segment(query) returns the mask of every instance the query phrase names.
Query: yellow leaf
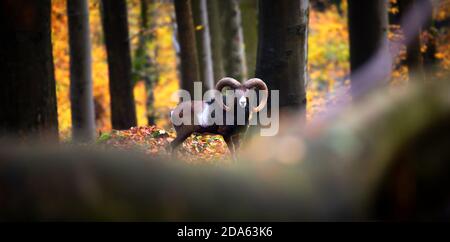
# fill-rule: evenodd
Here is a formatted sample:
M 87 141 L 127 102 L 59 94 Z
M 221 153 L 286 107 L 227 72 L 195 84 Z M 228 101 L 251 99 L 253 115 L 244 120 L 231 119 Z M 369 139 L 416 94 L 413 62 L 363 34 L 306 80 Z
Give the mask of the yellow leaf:
M 443 53 L 436 53 L 435 56 L 435 58 L 439 59 L 443 59 L 445 57 Z

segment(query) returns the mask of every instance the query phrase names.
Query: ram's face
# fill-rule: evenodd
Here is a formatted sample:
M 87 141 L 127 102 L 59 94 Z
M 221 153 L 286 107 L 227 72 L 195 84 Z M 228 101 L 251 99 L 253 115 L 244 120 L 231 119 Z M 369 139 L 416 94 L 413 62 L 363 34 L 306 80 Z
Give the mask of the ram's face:
M 248 99 L 247 94 L 248 90 L 246 89 L 238 89 L 234 91 L 236 92 L 235 93 L 237 104 L 240 108 L 246 108 L 248 104 Z
M 268 97 L 268 87 L 262 80 L 257 78 L 253 78 L 241 83 L 235 79 L 228 77 L 224 77 L 217 83 L 215 89 L 221 93 L 223 89 L 228 87 L 231 91 L 235 91 L 234 92 L 233 98 L 230 97 L 226 94 L 229 98 L 225 97 L 216 99 L 218 103 L 225 111 L 229 111 L 232 107 L 230 107 L 231 103 L 223 103 L 227 98 L 230 102 L 232 98 L 235 104 L 237 108 L 244 109 L 249 112 L 250 105 L 252 109 L 251 112 L 259 112 L 266 105 Z M 263 92 L 262 100 L 257 107 L 253 107 L 253 102 L 257 103 L 257 94 L 252 90 L 258 90 Z

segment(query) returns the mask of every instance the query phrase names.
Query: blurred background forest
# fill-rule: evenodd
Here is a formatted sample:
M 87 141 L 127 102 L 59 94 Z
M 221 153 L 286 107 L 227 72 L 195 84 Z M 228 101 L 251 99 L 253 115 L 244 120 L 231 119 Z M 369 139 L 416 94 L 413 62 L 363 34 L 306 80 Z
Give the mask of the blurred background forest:
M 308 57 L 307 118 L 324 111 L 327 103 L 333 102 L 333 92 L 337 87 L 349 85 L 349 42 L 347 22 L 347 0 L 335 1 L 316 0 L 311 2 L 309 25 Z M 139 75 L 134 75 L 133 86 L 137 117 L 137 125 L 142 126 L 148 124 L 148 115 L 153 116 L 156 125 L 167 129 L 171 127 L 168 118 L 169 109 L 177 105 L 170 97 L 179 87 L 179 76 L 177 72 L 177 44 L 174 29 L 176 25 L 173 2 L 154 0 L 149 2 L 150 27 L 146 30 L 151 36 L 145 48 L 155 67 L 154 73 L 155 82 L 153 90 L 153 104 L 147 109 L 147 99 L 148 95 L 145 82 Z M 52 5 L 52 36 L 57 98 L 59 130 L 60 136 L 65 139 L 70 138 L 71 128 L 69 51 L 66 0 L 53 0 Z M 98 131 L 111 131 L 110 102 L 108 83 L 108 72 L 106 52 L 104 44 L 99 4 L 101 0 L 89 0 L 90 27 L 92 46 L 93 91 L 94 93 L 96 126 Z M 445 27 L 450 17 L 450 0 L 436 1 L 433 7 L 433 23 L 421 33 L 423 40 L 420 51 L 429 58 L 425 61 L 436 63 L 438 67 L 434 75 L 443 76 L 450 70 L 450 31 Z M 240 0 L 239 4 L 241 11 L 245 48 L 249 77 L 255 72 L 257 45 L 257 0 Z M 142 5 L 140 0 L 127 0 L 128 17 L 134 72 L 138 72 L 139 60 L 136 56 L 140 34 L 142 30 L 140 23 Z M 396 60 L 391 79 L 392 85 L 402 85 L 408 81 L 404 47 L 401 56 Z M 401 40 L 402 34 L 398 24 L 389 24 L 389 39 L 393 41 Z M 399 11 L 396 0 L 390 0 L 391 5 L 389 9 L 390 18 L 394 20 Z M 198 25 L 194 27 L 198 30 L 203 27 Z
M 366 218 L 377 219 L 449 218 L 450 143 L 450 0 L 147 0 L 2 0 L 0 4 L 0 28 L 5 32 L 0 39 L 0 161 L 0 218 L 160 219 L 164 220 L 185 219 L 331 219 Z M 175 133 L 168 114 L 179 102 L 172 96 L 179 88 L 193 92 L 194 81 L 200 81 L 208 89 L 222 90 L 226 87 L 242 90 L 279 90 L 279 129 L 275 136 L 247 135 L 237 160 L 235 137 L 244 136 L 244 125 L 174 125 Z M 271 93 L 255 107 L 240 104 L 249 122 L 251 114 L 268 111 L 277 118 L 277 106 L 272 110 Z M 205 110 L 223 99 L 200 103 Z M 254 135 L 266 125 L 262 124 L 247 132 Z M 224 114 L 232 115 L 223 104 Z M 212 131 L 208 134 L 194 133 L 200 131 Z M 181 143 L 184 149 L 176 149 Z

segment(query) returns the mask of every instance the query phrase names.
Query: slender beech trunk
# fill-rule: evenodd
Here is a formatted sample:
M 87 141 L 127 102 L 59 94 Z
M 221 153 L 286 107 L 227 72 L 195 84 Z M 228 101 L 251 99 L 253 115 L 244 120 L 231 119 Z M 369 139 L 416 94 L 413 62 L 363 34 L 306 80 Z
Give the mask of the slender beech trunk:
M 259 0 L 259 35 L 258 54 L 256 72 L 256 77 L 260 78 L 265 81 L 270 90 L 279 90 L 280 102 L 280 107 L 305 108 L 306 102 L 305 85 L 307 81 L 308 26 L 309 14 L 309 1 L 305 0 L 287 0 L 283 1 L 269 0 Z
M 224 72 L 222 46 L 223 35 L 222 32 L 222 26 L 220 22 L 220 18 L 219 1 L 207 1 L 208 18 L 210 29 L 211 45 L 211 49 L 213 68 L 214 79 L 216 83 L 220 79 L 225 76 Z
M 388 23 L 391 25 L 400 25 L 401 15 L 403 14 L 398 10 L 400 10 L 400 8 L 399 4 L 400 0 L 399 0 L 392 2 L 390 0 L 389 4 L 389 8 L 392 9 L 397 9 L 398 11 L 389 11 L 388 14 Z
M 2 34 L 0 41 L 0 72 L 2 76 L 0 83 L 0 135 L 18 135 L 24 138 L 27 137 L 48 138 L 56 140 L 58 136 L 58 127 L 55 84 L 51 39 L 51 0 L 36 1 L 29 0 L 25 1 L 0 1 L 0 27 Z
M 423 53 L 423 60 L 424 66 L 426 70 L 426 79 L 432 79 L 435 77 L 435 73 L 439 68 L 440 60 L 436 57 L 437 51 L 438 53 L 437 46 L 437 37 L 439 32 L 442 25 L 436 23 L 438 22 L 432 18 L 433 5 L 432 0 L 425 0 L 429 5 L 429 11 L 430 18 L 424 29 L 427 31 L 427 38 L 425 42 L 427 48 L 426 49 L 425 53 Z
M 136 126 L 136 115 L 133 91 L 132 88 L 132 71 L 127 13 L 126 0 L 102 0 L 101 5 L 102 20 L 108 59 L 109 77 L 109 85 L 111 101 L 112 128 L 117 129 L 128 129 L 133 126 Z
M 223 51 L 225 74 L 238 80 L 243 80 L 247 78 L 247 69 L 245 55 L 243 35 L 241 15 L 240 8 L 237 0 L 229 0 L 225 1 L 220 1 L 220 8 L 222 12 L 222 16 L 221 20 L 223 28 Z
M 89 22 L 89 13 L 88 0 L 68 0 L 67 5 L 69 32 L 70 60 L 70 83 L 71 103 L 72 125 L 72 136 L 74 141 L 93 141 L 95 138 L 95 125 L 94 108 L 92 84 L 92 70 L 90 33 Z
M 414 35 L 412 40 L 410 40 L 407 46 L 407 50 L 405 63 L 408 68 L 409 80 L 425 81 L 425 76 L 423 68 L 423 60 L 421 52 L 421 30 Z M 408 11 L 409 11 L 412 6 L 417 3 L 417 0 L 399 0 L 399 8 L 400 16 L 402 16 Z M 400 27 L 404 28 L 407 26 L 402 26 Z
M 155 125 L 154 99 L 154 94 L 153 90 L 158 78 L 157 64 L 153 56 L 150 56 L 149 51 L 151 51 L 148 47 L 148 43 L 155 41 L 155 36 L 153 30 L 154 20 L 155 4 L 154 0 L 140 0 L 140 28 L 138 45 L 136 49 L 133 64 L 133 75 L 134 83 L 140 80 L 144 80 L 146 88 L 146 93 L 147 95 L 146 102 L 147 120 L 149 125 Z M 150 22 L 149 16 L 153 18 Z
M 158 81 L 159 77 L 159 73 L 158 66 L 156 59 L 156 50 L 154 50 L 154 58 L 149 57 L 149 76 L 145 79 L 146 83 L 146 89 L 147 97 L 146 101 L 147 113 L 147 120 L 149 125 L 153 125 L 156 124 L 155 110 L 154 105 L 154 87 Z M 150 32 L 148 36 L 147 42 L 151 42 L 155 41 L 155 35 L 153 31 L 156 24 L 155 20 L 156 16 L 155 2 L 154 0 L 150 1 L 150 2 L 153 7 L 148 6 L 147 0 L 142 0 L 142 5 L 141 14 L 143 23 L 147 23 L 148 26 L 145 28 L 150 28 Z M 149 15 L 153 18 L 149 24 L 148 17 L 148 9 L 149 7 L 151 14 Z
M 432 68 L 438 65 L 439 61 L 436 57 L 437 50 L 436 35 L 435 31 L 431 25 L 428 30 L 428 34 L 429 36 L 426 44 L 427 48 L 423 56 L 424 65 L 428 68 Z
M 212 58 L 210 30 L 208 17 L 207 2 L 206 0 L 192 0 L 192 9 L 194 17 L 194 23 L 196 34 L 196 41 L 198 53 L 199 67 L 201 79 L 204 85 L 205 89 L 209 90 L 214 88 L 214 80 Z
M 155 4 L 148 2 L 151 0 L 141 0 L 140 5 L 141 31 L 139 40 L 138 53 L 135 53 L 141 57 L 142 57 L 141 62 L 144 65 L 142 69 L 144 70 L 144 78 L 146 89 L 146 103 L 147 119 L 148 125 L 155 125 L 154 106 L 154 97 L 153 88 L 158 77 L 156 71 L 155 63 L 148 54 L 147 42 L 154 40 L 154 35 L 152 29 L 149 25 L 149 10 L 153 9 L 149 7 L 149 4 Z M 154 22 L 154 18 L 152 21 Z
M 342 15 L 343 13 L 342 6 L 341 8 L 342 1 L 340 0 L 316 0 L 311 2 L 311 8 L 320 12 L 324 12 L 328 10 L 334 5 L 336 8 L 339 14 Z
M 256 61 L 257 55 L 258 31 L 258 16 L 257 6 L 258 0 L 241 0 L 240 4 L 242 19 L 242 24 L 243 32 L 245 47 L 245 53 L 247 66 L 248 76 L 249 78 L 255 74 Z
M 348 18 L 350 42 L 350 54 L 351 76 L 352 94 L 354 98 L 361 96 L 373 87 L 380 86 L 383 82 L 387 82 L 388 78 L 390 77 L 391 63 L 387 42 L 388 22 L 387 0 L 369 0 L 365 1 L 357 0 L 348 0 Z M 377 75 L 375 79 L 371 74 L 355 76 L 356 70 L 365 71 L 366 64 L 372 65 L 371 69 L 378 69 L 373 73 Z M 378 55 L 378 60 L 384 60 L 376 63 L 369 63 L 370 59 Z
M 190 92 L 192 98 L 193 96 L 194 86 L 194 82 L 200 81 L 199 76 L 199 71 L 197 55 L 195 32 L 194 27 L 191 8 L 191 0 L 174 0 L 175 9 L 177 26 L 178 34 L 178 39 L 180 47 L 181 81 L 181 88 Z

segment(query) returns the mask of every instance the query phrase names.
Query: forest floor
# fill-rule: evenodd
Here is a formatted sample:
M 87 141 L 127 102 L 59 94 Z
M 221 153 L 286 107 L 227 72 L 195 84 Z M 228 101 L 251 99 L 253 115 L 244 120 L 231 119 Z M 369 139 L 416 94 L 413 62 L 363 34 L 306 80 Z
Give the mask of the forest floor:
M 169 157 L 170 155 L 168 148 L 170 143 L 176 136 L 175 132 L 166 130 L 155 126 L 143 126 L 139 127 L 133 127 L 128 130 L 114 130 L 111 132 L 101 134 L 97 141 L 98 144 L 110 148 L 114 148 L 124 150 L 135 150 L 140 151 L 155 157 Z M 213 164 L 229 162 L 229 151 L 221 135 L 205 134 L 192 134 L 177 150 L 177 157 L 190 164 L 202 164 L 209 163 Z

